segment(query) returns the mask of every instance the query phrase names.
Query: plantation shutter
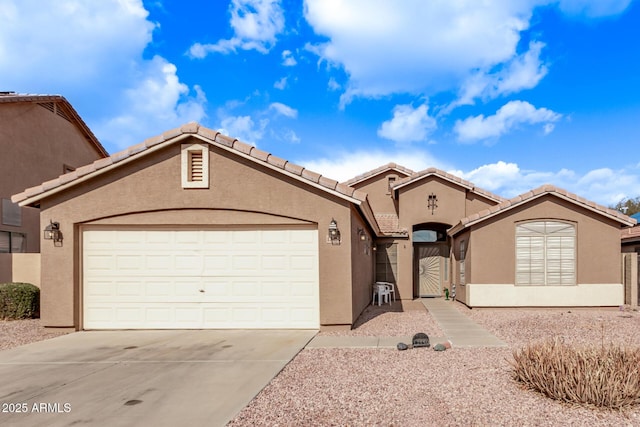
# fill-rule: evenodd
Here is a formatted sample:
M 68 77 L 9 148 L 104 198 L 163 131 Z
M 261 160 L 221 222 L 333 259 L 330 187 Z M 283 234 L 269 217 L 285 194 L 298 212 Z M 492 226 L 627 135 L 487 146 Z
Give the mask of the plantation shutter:
M 463 239 L 460 243 L 460 251 L 459 274 L 459 279 L 460 285 L 465 285 L 466 283 L 466 279 L 465 274 L 466 276 L 465 267 L 466 247 L 466 243 Z
M 575 242 L 576 238 L 575 225 L 556 221 L 538 221 L 516 225 L 516 285 L 572 285 L 576 283 L 575 262 Z

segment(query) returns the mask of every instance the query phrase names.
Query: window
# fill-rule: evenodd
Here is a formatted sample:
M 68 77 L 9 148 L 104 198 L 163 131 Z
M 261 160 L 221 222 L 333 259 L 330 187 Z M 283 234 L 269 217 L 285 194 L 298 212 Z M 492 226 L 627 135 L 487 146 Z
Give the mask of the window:
M 460 285 L 466 285 L 465 270 L 466 247 L 466 242 L 465 240 L 461 240 L 459 250 L 460 248 L 459 269 L 459 281 Z
M 5 225 L 20 227 L 22 225 L 21 218 L 21 207 L 17 204 L 13 203 L 8 199 L 2 199 L 2 224 Z
M 396 283 L 397 271 L 397 244 L 390 244 L 377 244 L 376 259 L 376 281 L 382 281 Z
M 576 285 L 576 228 L 574 224 L 556 221 L 535 221 L 516 225 L 516 285 Z
M 20 233 L 4 231 L 0 231 L 0 253 L 22 253 L 26 252 L 26 236 L 24 233 Z
M 209 178 L 208 174 L 209 168 L 209 163 L 208 146 L 201 144 L 183 144 L 181 156 L 182 163 L 182 188 L 209 188 Z

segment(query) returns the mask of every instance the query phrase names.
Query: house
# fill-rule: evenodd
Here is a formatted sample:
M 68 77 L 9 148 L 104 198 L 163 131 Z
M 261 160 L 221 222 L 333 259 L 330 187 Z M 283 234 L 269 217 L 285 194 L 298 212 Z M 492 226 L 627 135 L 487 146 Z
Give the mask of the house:
M 510 201 L 436 168 L 415 172 L 392 162 L 342 184 L 193 122 L 12 196 L 20 206 L 40 206 L 42 228 L 52 220 L 58 223 L 63 239 L 42 242 L 42 316 L 45 326 L 82 329 L 161 328 L 349 328 L 371 300 L 371 285 L 375 280 L 394 281 L 400 299 L 441 295 L 444 288 L 456 285 L 457 297 L 469 306 L 593 306 L 622 304 L 624 293 L 620 275 L 620 230 L 636 223 L 628 217 L 551 186 L 541 187 Z
M 0 283 L 18 280 L 39 283 L 39 262 L 37 254 L 40 250 L 40 236 L 42 232 L 38 205 L 20 207 L 9 200 L 12 194 L 18 192 L 98 159 L 109 156 L 105 150 L 74 109 L 64 97 L 56 95 L 27 95 L 10 92 L 0 92 L 0 121 L 2 128 L 0 135 L 0 169 L 2 173 L 0 184 Z
M 640 254 L 640 225 L 637 225 L 632 228 L 626 228 L 621 231 L 621 238 L 622 252 L 626 253 L 630 252 L 634 252 Z M 630 218 L 640 221 L 640 213 L 637 213 L 630 216 Z

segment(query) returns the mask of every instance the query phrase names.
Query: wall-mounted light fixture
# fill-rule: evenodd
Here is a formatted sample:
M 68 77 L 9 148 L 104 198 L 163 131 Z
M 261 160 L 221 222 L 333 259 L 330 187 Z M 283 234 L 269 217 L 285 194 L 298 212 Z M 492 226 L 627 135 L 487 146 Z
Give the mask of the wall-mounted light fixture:
M 358 228 L 358 234 L 361 241 L 365 241 L 367 240 L 367 236 L 363 228 Z
M 50 220 L 50 224 L 45 227 L 44 232 L 44 236 L 43 236 L 45 240 L 53 240 L 55 246 L 61 246 L 62 242 L 62 232 L 60 231 L 60 227 L 59 223 L 54 221 Z
M 431 209 L 432 215 L 434 214 L 434 210 L 438 207 L 437 204 L 437 196 L 433 193 L 431 193 L 428 197 L 428 206 L 427 204 L 428 209 Z
M 330 240 L 332 244 L 338 243 L 339 245 L 340 241 L 340 231 L 338 228 L 337 223 L 333 217 L 328 228 L 328 232 L 329 240 Z

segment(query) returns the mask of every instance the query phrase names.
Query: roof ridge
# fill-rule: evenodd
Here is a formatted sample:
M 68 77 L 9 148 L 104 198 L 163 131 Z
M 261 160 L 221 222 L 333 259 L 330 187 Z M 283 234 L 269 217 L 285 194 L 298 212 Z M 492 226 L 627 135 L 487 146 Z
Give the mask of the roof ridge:
M 399 180 L 392 184 L 392 189 L 394 189 L 407 184 L 418 180 L 430 175 L 440 176 L 450 181 L 461 185 L 468 188 L 474 192 L 497 202 L 505 201 L 506 199 L 501 196 L 476 186 L 474 183 L 435 167 L 430 167 L 417 172 L 416 172 L 411 176 Z
M 95 173 L 107 167 L 141 154 L 153 147 L 182 135 L 196 135 L 245 155 L 288 173 L 343 195 L 363 202 L 367 200 L 367 194 L 301 166 L 275 156 L 256 147 L 203 126 L 196 122 L 190 122 L 181 126 L 166 131 L 159 135 L 148 138 L 137 144 L 115 153 L 108 157 L 93 162 L 78 168 L 74 171 L 61 175 L 57 178 L 45 182 L 37 186 L 28 188 L 21 193 L 12 196 L 13 202 L 20 202 L 66 184 L 70 183 L 86 175 Z
M 596 203 L 569 191 L 551 184 L 544 184 L 538 187 L 521 194 L 510 199 L 507 199 L 500 203 L 487 209 L 485 209 L 461 219 L 460 223 L 463 227 L 472 222 L 477 222 L 487 217 L 502 211 L 510 209 L 528 201 L 542 196 L 548 194 L 553 194 L 566 199 L 576 204 L 581 205 L 587 209 L 611 216 L 622 222 L 631 223 L 633 219 L 618 211 Z
M 371 170 L 362 173 L 348 180 L 343 182 L 343 184 L 348 185 L 352 185 L 379 174 L 385 171 L 390 170 L 397 170 L 406 174 L 410 176 L 416 172 L 410 169 L 398 164 L 394 162 L 390 162 L 380 166 Z

